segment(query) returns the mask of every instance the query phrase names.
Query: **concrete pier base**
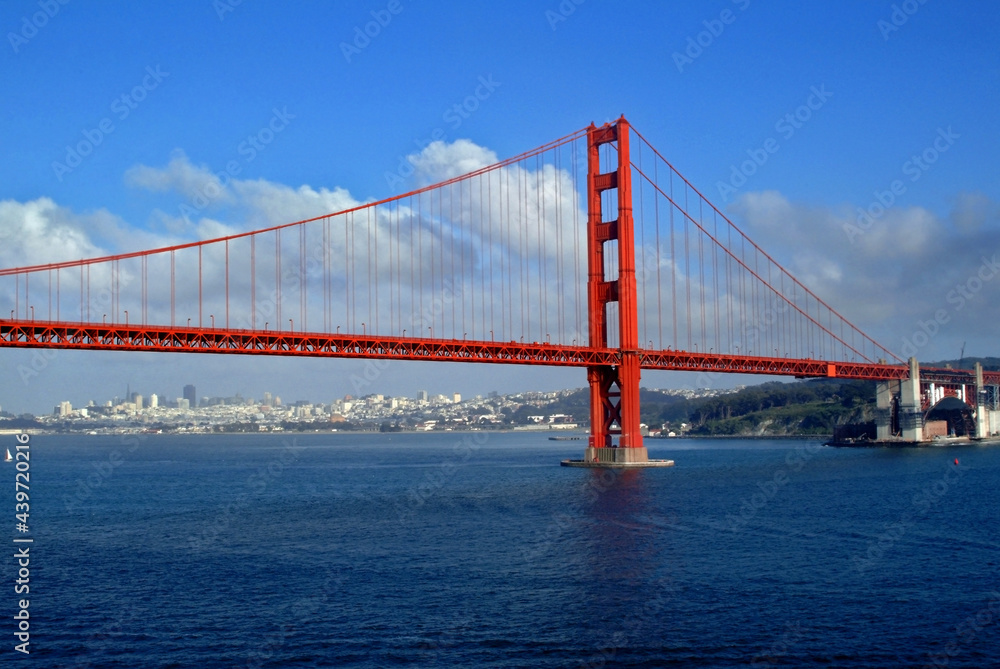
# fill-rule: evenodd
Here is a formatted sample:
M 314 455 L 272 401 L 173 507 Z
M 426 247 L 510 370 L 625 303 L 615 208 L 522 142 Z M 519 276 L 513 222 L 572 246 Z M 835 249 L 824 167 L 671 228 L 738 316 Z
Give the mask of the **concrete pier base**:
M 986 399 L 986 393 L 983 375 L 983 369 L 981 363 L 977 361 L 974 366 L 975 380 L 975 437 L 982 440 L 990 435 L 990 425 L 985 401 Z
M 876 381 L 876 408 L 875 412 L 876 432 L 876 439 L 883 441 L 888 441 L 893 437 L 892 422 L 892 407 L 893 395 L 899 395 L 898 381 Z M 893 385 L 896 386 L 894 390 Z
M 585 460 L 565 460 L 561 462 L 561 466 L 593 468 L 634 468 L 667 467 L 675 465 L 673 460 L 649 460 L 646 447 L 632 448 L 600 448 L 588 447 L 585 451 Z
M 923 440 L 923 412 L 921 406 L 921 394 L 919 366 L 915 357 L 909 357 L 909 378 L 901 381 L 900 404 L 900 411 L 899 416 L 902 440 L 906 441 L 919 442 Z

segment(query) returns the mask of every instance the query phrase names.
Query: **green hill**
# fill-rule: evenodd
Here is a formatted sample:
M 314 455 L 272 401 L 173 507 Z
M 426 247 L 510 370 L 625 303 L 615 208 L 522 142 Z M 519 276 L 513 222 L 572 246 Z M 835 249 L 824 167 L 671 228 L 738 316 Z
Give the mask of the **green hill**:
M 689 435 L 789 436 L 794 435 L 831 435 L 837 426 L 871 420 L 875 401 L 875 388 L 872 382 L 831 379 L 820 379 L 791 383 L 773 382 L 747 388 L 732 394 L 707 399 L 691 401 L 687 421 L 691 426 Z
M 724 435 L 761 436 L 831 435 L 835 427 L 850 423 L 872 421 L 875 399 L 875 386 L 873 382 L 835 379 L 815 379 L 788 383 L 772 382 L 713 397 L 689 399 L 662 391 L 642 389 L 640 395 L 641 421 L 655 429 L 665 425 L 670 429 L 679 432 L 683 423 L 688 424 L 687 434 L 699 436 Z M 550 403 L 522 407 L 511 417 L 516 425 L 527 415 L 535 413 L 563 413 L 571 415 L 582 425 L 589 420 L 589 394 L 585 388 Z

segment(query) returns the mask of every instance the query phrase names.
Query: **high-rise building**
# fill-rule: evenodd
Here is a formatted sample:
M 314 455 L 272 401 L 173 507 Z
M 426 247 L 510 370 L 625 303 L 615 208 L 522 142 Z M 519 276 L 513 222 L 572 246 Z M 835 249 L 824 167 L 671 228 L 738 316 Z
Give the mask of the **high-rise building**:
M 453 403 L 457 403 L 455 404 L 461 403 L 462 399 L 461 398 L 461 394 L 459 393 L 454 393 L 453 396 Z
M 135 405 L 136 410 L 142 410 L 143 408 L 144 399 L 142 395 L 134 394 L 133 401 Z
M 194 385 L 189 384 L 184 386 L 183 393 L 183 398 L 187 400 L 190 408 L 196 408 L 198 404 L 196 389 Z
M 262 404 L 265 406 L 272 406 L 272 396 L 270 392 L 265 392 L 263 395 L 263 400 Z
M 425 390 L 419 390 L 417 393 L 417 400 L 420 401 L 426 402 L 428 399 L 428 392 Z
M 159 399 L 157 394 L 151 394 L 149 401 L 149 407 L 152 409 L 158 408 L 158 403 Z

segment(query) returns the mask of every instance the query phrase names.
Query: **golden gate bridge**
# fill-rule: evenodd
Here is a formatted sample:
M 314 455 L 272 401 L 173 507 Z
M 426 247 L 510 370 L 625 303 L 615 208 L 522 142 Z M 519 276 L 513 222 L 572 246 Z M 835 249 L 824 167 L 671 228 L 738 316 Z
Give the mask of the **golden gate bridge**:
M 584 462 L 623 465 L 647 461 L 639 424 L 639 383 L 642 369 L 877 380 L 879 437 L 892 437 L 889 406 L 901 407 L 900 437 L 920 441 L 921 415 L 932 397 L 957 396 L 977 408 L 1000 383 L 1000 372 L 924 368 L 902 360 L 856 327 L 780 265 L 709 201 L 623 118 L 599 127 L 592 125 L 515 157 L 404 194 L 306 220 L 162 248 L 0 270 L 0 346 L 103 350 L 368 358 L 584 367 L 590 388 L 590 435 Z

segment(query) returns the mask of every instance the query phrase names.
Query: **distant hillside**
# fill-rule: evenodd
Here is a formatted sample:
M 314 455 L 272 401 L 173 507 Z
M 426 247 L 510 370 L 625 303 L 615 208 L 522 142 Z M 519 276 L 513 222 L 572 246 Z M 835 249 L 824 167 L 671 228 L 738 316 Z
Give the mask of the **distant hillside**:
M 1000 358 L 994 357 L 973 357 L 969 356 L 959 360 L 949 360 L 933 362 L 920 362 L 920 366 L 933 367 L 952 367 L 958 369 L 972 369 L 976 361 L 980 362 L 985 371 L 1000 371 Z
M 874 382 L 833 379 L 818 379 L 791 383 L 768 383 L 747 388 L 733 394 L 704 400 L 692 400 L 688 419 L 691 435 L 735 435 L 752 436 L 831 435 L 836 427 L 851 423 L 872 420 L 875 400 Z
M 874 382 L 833 379 L 815 379 L 788 383 L 772 382 L 746 388 L 739 391 L 714 397 L 689 399 L 659 391 L 642 389 L 640 397 L 642 421 L 654 429 L 665 425 L 678 432 L 682 423 L 689 424 L 689 434 L 701 436 L 716 435 L 772 436 L 813 435 L 830 435 L 838 425 L 872 420 L 875 400 Z M 537 413 L 570 413 L 579 424 L 589 422 L 589 394 L 585 388 L 557 400 L 546 404 L 522 406 L 512 417 L 517 424 L 525 415 Z

